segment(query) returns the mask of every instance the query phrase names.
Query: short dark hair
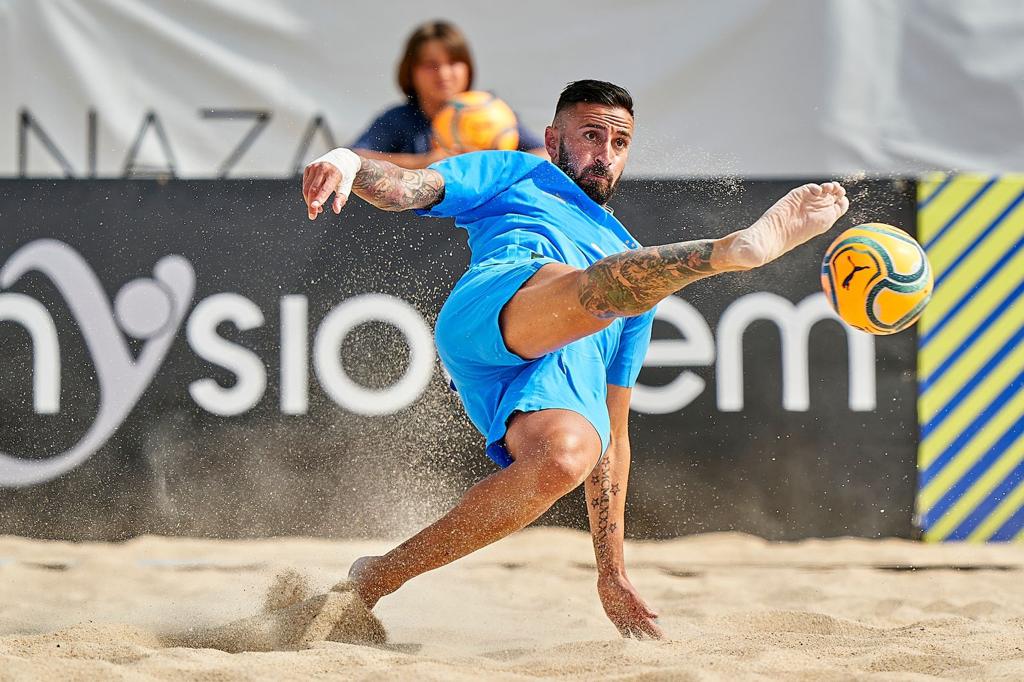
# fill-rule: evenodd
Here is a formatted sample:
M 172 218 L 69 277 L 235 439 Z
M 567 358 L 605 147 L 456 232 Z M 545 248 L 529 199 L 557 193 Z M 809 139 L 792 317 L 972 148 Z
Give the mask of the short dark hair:
M 633 108 L 633 100 L 629 92 L 625 89 L 609 82 L 588 79 L 569 82 L 561 93 L 556 105 L 555 116 L 564 109 L 578 103 L 599 104 L 609 106 L 620 107 L 628 111 L 631 117 L 634 115 Z
M 417 102 L 417 95 L 413 87 L 412 71 L 419 61 L 420 50 L 424 44 L 432 40 L 440 41 L 444 46 L 451 60 L 455 62 L 463 62 L 468 66 L 469 76 L 468 81 L 469 89 L 472 89 L 474 74 L 474 64 L 466 37 L 454 24 L 443 20 L 436 20 L 424 23 L 416 27 L 406 42 L 401 60 L 397 69 L 397 81 L 400 88 L 410 101 Z

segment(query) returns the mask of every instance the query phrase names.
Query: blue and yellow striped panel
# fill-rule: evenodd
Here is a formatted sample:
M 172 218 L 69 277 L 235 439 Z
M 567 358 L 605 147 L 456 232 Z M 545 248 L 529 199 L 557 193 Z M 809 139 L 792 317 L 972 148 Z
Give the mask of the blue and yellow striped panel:
M 917 503 L 918 518 L 927 540 L 1024 541 L 1024 285 L 1024 176 L 937 175 L 921 180 L 918 191 L 918 236 L 928 254 L 936 276 L 933 298 L 920 320 L 918 361 L 920 445 L 918 454 L 919 488 Z

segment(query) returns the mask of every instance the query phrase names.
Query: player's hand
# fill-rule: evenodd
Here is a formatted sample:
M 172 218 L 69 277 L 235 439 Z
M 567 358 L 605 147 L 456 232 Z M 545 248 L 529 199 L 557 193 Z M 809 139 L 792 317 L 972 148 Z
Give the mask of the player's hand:
M 331 205 L 335 214 L 339 214 L 348 199 L 353 182 L 362 164 L 359 156 L 347 149 L 338 148 L 322 156 L 305 167 L 303 175 L 303 196 L 306 204 L 309 219 L 313 220 L 322 213 L 328 199 L 334 194 L 334 198 Z
M 607 615 L 623 637 L 633 637 L 639 639 L 664 639 L 664 634 L 657 623 L 657 613 L 647 605 L 626 576 L 602 576 L 598 580 L 598 594 Z
M 303 185 L 302 190 L 307 209 L 309 219 L 313 221 L 323 210 L 323 203 L 335 192 L 341 181 L 341 172 L 337 167 L 327 162 L 317 161 L 306 166 L 303 175 Z M 335 196 L 334 207 L 337 214 L 344 202 Z

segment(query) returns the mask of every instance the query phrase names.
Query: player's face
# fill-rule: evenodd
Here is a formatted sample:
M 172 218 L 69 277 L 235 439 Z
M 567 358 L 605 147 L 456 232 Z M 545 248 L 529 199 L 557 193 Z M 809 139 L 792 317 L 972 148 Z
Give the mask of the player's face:
M 634 125 L 633 118 L 624 108 L 595 104 L 579 103 L 562 111 L 546 133 L 546 142 L 551 160 L 572 179 L 597 203 L 604 204 L 610 199 L 622 174 L 628 157 Z
M 444 104 L 455 95 L 465 91 L 469 83 L 469 66 L 463 61 L 453 61 L 443 43 L 438 40 L 429 40 L 420 47 L 417 61 L 412 70 L 412 84 L 419 100 L 429 108 L 434 108 Z

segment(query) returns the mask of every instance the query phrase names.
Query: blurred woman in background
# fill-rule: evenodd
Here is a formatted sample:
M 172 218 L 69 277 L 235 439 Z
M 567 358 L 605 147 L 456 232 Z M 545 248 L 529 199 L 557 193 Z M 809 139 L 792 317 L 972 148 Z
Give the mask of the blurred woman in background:
M 431 21 L 417 27 L 408 39 L 397 72 L 398 85 L 407 98 L 406 103 L 389 109 L 379 116 L 351 147 L 358 153 L 369 158 L 384 159 L 408 168 L 421 168 L 454 153 L 434 145 L 431 120 L 453 96 L 470 89 L 473 83 L 474 67 L 468 44 L 462 32 L 452 24 L 444 21 Z M 542 139 L 530 132 L 519 123 L 519 149 L 547 157 Z

